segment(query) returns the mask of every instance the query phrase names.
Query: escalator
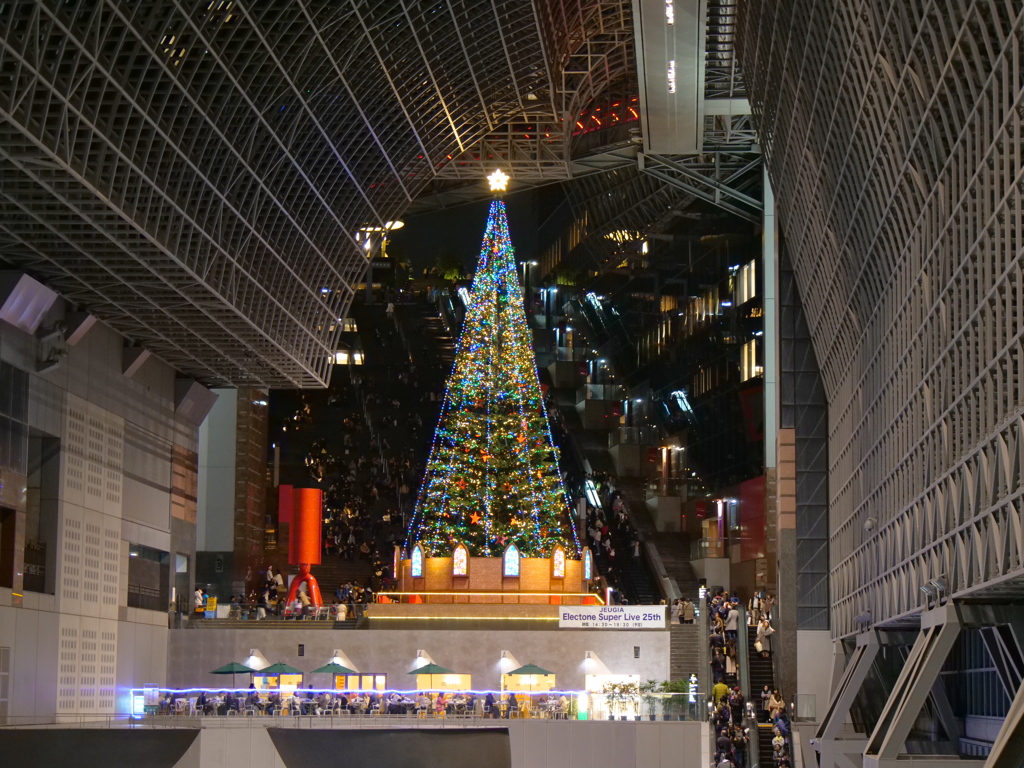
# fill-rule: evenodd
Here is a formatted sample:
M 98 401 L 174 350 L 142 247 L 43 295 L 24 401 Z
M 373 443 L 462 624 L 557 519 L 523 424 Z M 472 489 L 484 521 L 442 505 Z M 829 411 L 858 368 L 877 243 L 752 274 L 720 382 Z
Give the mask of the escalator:
M 756 626 L 746 626 L 747 654 L 749 671 L 750 699 L 753 704 L 754 714 L 757 720 L 757 743 L 759 763 L 760 768 L 771 768 L 774 764 L 772 742 L 773 735 L 772 724 L 764 722 L 765 716 L 760 695 L 766 685 L 770 691 L 775 689 L 774 671 L 771 657 L 762 657 L 753 646 L 756 640 Z

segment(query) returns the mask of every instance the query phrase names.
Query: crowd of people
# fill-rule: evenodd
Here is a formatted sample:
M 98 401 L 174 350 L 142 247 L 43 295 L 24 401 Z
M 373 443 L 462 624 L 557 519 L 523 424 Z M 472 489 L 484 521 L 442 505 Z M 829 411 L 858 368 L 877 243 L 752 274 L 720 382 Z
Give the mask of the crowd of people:
M 604 505 L 601 509 L 587 504 L 587 541 L 597 570 L 604 578 L 611 591 L 612 600 L 619 604 L 628 604 L 630 600 L 623 590 L 622 578 L 627 558 L 640 558 L 640 537 L 630 519 L 625 500 L 615 486 L 614 478 L 606 473 L 596 472 L 586 476 L 586 480 L 593 483 Z M 606 518 L 605 508 L 611 511 Z
M 304 462 L 310 478 L 324 489 L 324 522 L 322 540 L 325 564 L 332 560 L 352 563 L 363 576 L 343 581 L 333 593 L 333 609 L 356 619 L 378 591 L 396 588 L 396 575 L 392 573 L 391 551 L 404 540 L 406 523 L 412 511 L 415 491 L 424 470 L 429 441 L 423 438 L 424 415 L 440 406 L 442 367 L 421 374 L 408 355 L 390 355 L 392 361 L 405 358 L 408 362 L 350 370 L 349 380 L 329 392 L 325 403 L 311 404 L 305 396 L 294 416 L 284 426 L 292 431 L 310 430 L 321 419 L 331 425 L 331 434 L 311 441 Z M 300 591 L 296 605 L 285 606 L 280 599 L 284 584 L 269 566 L 261 586 L 251 592 L 247 601 L 256 608 L 256 615 L 308 615 L 305 592 Z M 385 322 L 374 327 L 375 341 L 382 346 L 394 348 L 405 343 L 390 303 Z M 321 584 L 325 602 L 330 600 L 329 586 Z
M 509 718 L 527 710 L 553 718 L 566 717 L 570 703 L 564 694 L 519 695 L 491 692 L 482 695 L 471 692 L 417 691 L 402 692 L 328 691 L 311 689 L 304 691 L 300 689 L 283 693 L 279 690 L 260 691 L 251 683 L 247 692 L 227 690 L 219 692 L 200 691 L 196 696 L 189 697 L 181 692 L 166 692 L 159 703 L 158 714 L 191 714 L 208 716 L 289 714 L 294 715 L 395 715 L 472 716 L 486 718 Z
M 738 597 L 724 590 L 708 595 L 710 630 L 711 671 L 714 684 L 711 691 L 712 714 L 711 719 L 716 735 L 715 765 L 719 768 L 745 767 L 748 763 L 749 728 L 745 724 L 744 716 L 747 703 L 738 685 L 738 661 L 737 644 L 740 639 L 740 605 Z M 772 746 L 775 768 L 790 768 L 789 736 L 790 726 L 786 705 L 778 691 L 766 685 L 761 693 L 760 717 L 772 724 Z M 775 632 L 771 624 L 774 599 L 764 591 L 757 591 L 747 604 L 747 621 L 749 626 L 756 626 L 754 651 L 764 657 L 770 657 L 772 650 L 772 636 Z

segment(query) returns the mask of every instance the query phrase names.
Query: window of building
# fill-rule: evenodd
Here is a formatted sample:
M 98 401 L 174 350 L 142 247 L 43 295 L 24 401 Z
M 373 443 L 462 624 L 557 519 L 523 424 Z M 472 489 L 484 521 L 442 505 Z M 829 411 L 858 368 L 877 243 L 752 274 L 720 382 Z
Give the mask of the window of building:
M 411 568 L 410 573 L 413 578 L 421 578 L 423 575 L 423 552 L 420 546 L 418 545 L 413 548 L 411 556 Z
M 28 373 L 4 362 L 0 362 L 0 469 L 5 469 L 23 475 L 27 475 L 28 447 L 29 430 L 28 425 Z
M 742 304 L 756 297 L 757 293 L 756 286 L 756 261 L 751 261 L 741 267 L 736 278 L 736 301 L 737 305 Z
M 128 579 L 127 590 L 127 603 L 129 607 L 158 611 L 165 611 L 169 600 L 170 576 L 169 568 L 170 558 L 169 553 L 133 543 L 129 547 Z
M 503 575 L 506 577 L 518 577 L 520 572 L 520 554 L 516 546 L 513 544 L 506 549 L 503 560 Z
M 758 363 L 758 346 L 757 339 L 753 339 L 741 347 L 741 381 L 745 381 L 763 375 L 763 366 Z
M 553 578 L 560 579 L 565 577 L 566 558 L 565 553 L 561 548 L 555 550 L 552 562 L 552 574 Z
M 583 569 L 583 573 L 584 579 L 588 581 L 592 579 L 592 557 L 590 549 L 588 548 L 584 550 Z
M 468 552 L 465 546 L 461 544 L 455 548 L 453 555 L 453 575 L 458 576 L 466 576 L 468 573 Z

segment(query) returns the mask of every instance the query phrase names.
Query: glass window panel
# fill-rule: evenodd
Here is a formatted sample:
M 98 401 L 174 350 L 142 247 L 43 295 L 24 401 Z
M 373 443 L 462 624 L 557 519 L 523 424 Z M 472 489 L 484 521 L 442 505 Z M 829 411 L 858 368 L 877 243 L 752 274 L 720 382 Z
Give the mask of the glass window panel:
M 565 574 L 565 568 L 566 560 L 564 551 L 558 548 L 553 555 L 553 578 L 564 578 Z
M 5 362 L 0 362 L 0 415 L 7 416 L 11 416 L 11 406 L 13 394 L 13 377 L 14 367 Z
M 419 546 L 415 546 L 412 552 L 411 559 L 411 576 L 415 578 L 422 577 L 423 571 L 423 554 L 422 550 Z
M 468 572 L 468 553 L 465 546 L 460 545 L 455 549 L 453 557 L 453 574 L 457 576 L 465 576 Z
M 9 418 L 0 415 L 0 467 L 6 468 L 10 468 L 10 451 L 11 423 Z
M 10 449 L 9 466 L 11 470 L 23 474 L 27 474 L 28 432 L 27 427 L 23 424 L 11 420 L 10 425 Z
M 504 555 L 504 561 L 503 574 L 507 577 L 515 577 L 519 576 L 520 563 L 519 562 L 519 552 L 515 545 L 510 545 L 507 549 Z
M 28 419 L 28 374 L 24 371 L 14 368 L 12 375 L 12 381 L 11 410 L 9 415 L 16 420 L 25 423 Z

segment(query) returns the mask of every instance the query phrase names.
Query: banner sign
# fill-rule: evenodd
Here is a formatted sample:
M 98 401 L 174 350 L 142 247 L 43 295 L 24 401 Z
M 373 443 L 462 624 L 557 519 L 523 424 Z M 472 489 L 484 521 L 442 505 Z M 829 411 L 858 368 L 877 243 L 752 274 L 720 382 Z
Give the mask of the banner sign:
M 561 606 L 559 616 L 559 628 L 612 629 L 666 629 L 666 605 L 623 606 L 615 605 L 605 606 Z

